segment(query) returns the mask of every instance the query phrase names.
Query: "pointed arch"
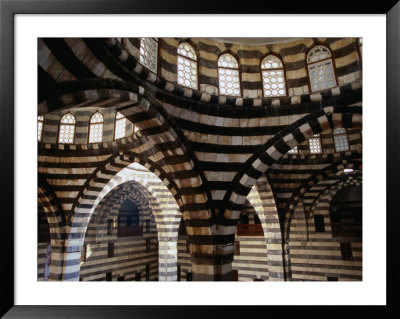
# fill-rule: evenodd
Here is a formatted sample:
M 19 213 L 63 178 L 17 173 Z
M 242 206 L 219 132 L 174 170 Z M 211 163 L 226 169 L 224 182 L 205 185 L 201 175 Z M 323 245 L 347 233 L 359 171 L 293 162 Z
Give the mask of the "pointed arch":
M 310 189 L 329 176 L 331 176 L 337 173 L 345 168 L 352 168 L 360 170 L 360 164 L 358 160 L 362 156 L 357 156 L 352 159 L 348 159 L 338 162 L 332 164 L 322 170 L 319 174 L 311 176 L 299 187 L 297 191 L 293 193 L 287 205 L 283 214 L 284 218 L 283 230 L 283 236 L 287 239 L 289 235 L 290 229 L 290 225 L 292 217 L 296 204 L 305 193 Z
M 335 126 L 340 125 L 348 127 L 361 127 L 361 123 L 362 119 L 361 114 L 351 113 L 341 113 L 342 110 L 335 111 L 334 107 L 325 107 L 301 119 L 284 129 L 272 139 L 268 141 L 252 156 L 247 161 L 243 168 L 234 178 L 232 182 L 233 186 L 231 190 L 227 192 L 224 198 L 228 203 L 224 213 L 217 215 L 221 222 L 225 219 L 230 219 L 234 211 L 244 203 L 246 197 L 257 180 L 263 174 L 277 161 L 292 148 L 325 129 L 330 128 L 332 121 Z

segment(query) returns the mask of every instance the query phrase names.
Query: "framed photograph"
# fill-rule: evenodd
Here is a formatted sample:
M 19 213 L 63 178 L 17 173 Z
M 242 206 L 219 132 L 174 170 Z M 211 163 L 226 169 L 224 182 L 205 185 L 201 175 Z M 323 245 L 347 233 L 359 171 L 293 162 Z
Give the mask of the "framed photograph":
M 4 153 L 0 158 L 3 169 L 2 293 L 1 314 L 5 318 L 108 318 L 176 316 L 245 316 L 256 310 L 271 315 L 321 316 L 328 312 L 345 318 L 370 314 L 385 318 L 399 317 L 395 261 L 398 238 L 395 200 L 399 155 L 397 150 L 399 86 L 400 5 L 395 1 L 330 1 L 300 4 L 295 2 L 235 5 L 205 1 L 194 5 L 178 1 L 76 1 L 0 1 L 1 28 L 0 123 Z

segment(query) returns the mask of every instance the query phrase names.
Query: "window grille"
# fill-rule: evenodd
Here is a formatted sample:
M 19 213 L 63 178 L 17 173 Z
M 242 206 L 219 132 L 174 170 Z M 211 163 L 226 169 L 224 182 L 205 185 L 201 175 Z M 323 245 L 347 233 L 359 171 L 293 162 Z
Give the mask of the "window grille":
M 234 57 L 230 53 L 225 53 L 219 57 L 218 62 L 218 68 L 219 88 L 219 92 L 221 95 L 240 96 L 240 87 L 239 72 L 238 67 L 239 67 L 238 63 Z
M 308 69 L 311 87 L 311 91 L 315 92 L 326 89 L 336 87 L 337 85 L 333 67 L 333 63 L 330 50 L 326 47 L 321 45 L 317 45 L 311 49 L 307 56 Z
M 102 142 L 103 128 L 103 124 L 104 120 L 103 116 L 100 112 L 96 112 L 91 116 L 89 126 L 89 143 L 97 143 Z
M 198 88 L 197 60 L 197 55 L 193 47 L 187 42 L 182 42 L 178 47 L 177 54 L 178 52 L 178 75 L 177 79 L 179 84 L 186 87 L 197 90 Z
M 59 130 L 58 143 L 65 144 L 73 144 L 74 142 L 75 123 L 76 123 L 75 117 L 70 113 L 66 113 L 68 114 L 63 115 L 60 121 Z
M 322 153 L 322 150 L 320 138 L 319 134 L 317 134 L 307 140 L 309 141 L 309 149 L 311 154 L 318 154 Z
M 139 59 L 140 63 L 150 70 L 155 73 L 157 73 L 157 69 L 158 49 L 158 40 L 153 38 L 141 38 L 140 43 L 140 55 Z

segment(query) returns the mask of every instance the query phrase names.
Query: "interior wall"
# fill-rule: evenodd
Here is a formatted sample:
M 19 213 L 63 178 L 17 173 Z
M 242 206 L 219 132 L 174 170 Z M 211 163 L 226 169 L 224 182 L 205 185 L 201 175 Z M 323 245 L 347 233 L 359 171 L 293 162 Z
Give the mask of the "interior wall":
M 362 280 L 362 243 L 361 238 L 345 236 L 334 236 L 332 231 L 330 213 L 332 197 L 341 187 L 337 186 L 318 197 L 309 214 L 304 212 L 304 208 L 301 201 L 297 205 L 290 226 L 290 236 L 288 246 L 290 252 L 289 256 L 290 260 L 290 280 L 295 281 L 326 281 L 330 280 L 347 281 L 358 281 Z M 350 244 L 352 253 L 352 260 L 344 260 L 342 255 L 341 244 L 345 243 Z M 314 216 L 319 215 L 323 219 L 324 231 L 322 232 L 317 231 Z

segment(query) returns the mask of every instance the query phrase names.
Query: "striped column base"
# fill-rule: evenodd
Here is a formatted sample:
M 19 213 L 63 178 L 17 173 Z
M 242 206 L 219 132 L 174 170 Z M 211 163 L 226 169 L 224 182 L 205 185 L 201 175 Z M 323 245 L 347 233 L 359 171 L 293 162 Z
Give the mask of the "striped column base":
M 177 281 L 177 241 L 173 241 L 159 240 L 159 281 Z

